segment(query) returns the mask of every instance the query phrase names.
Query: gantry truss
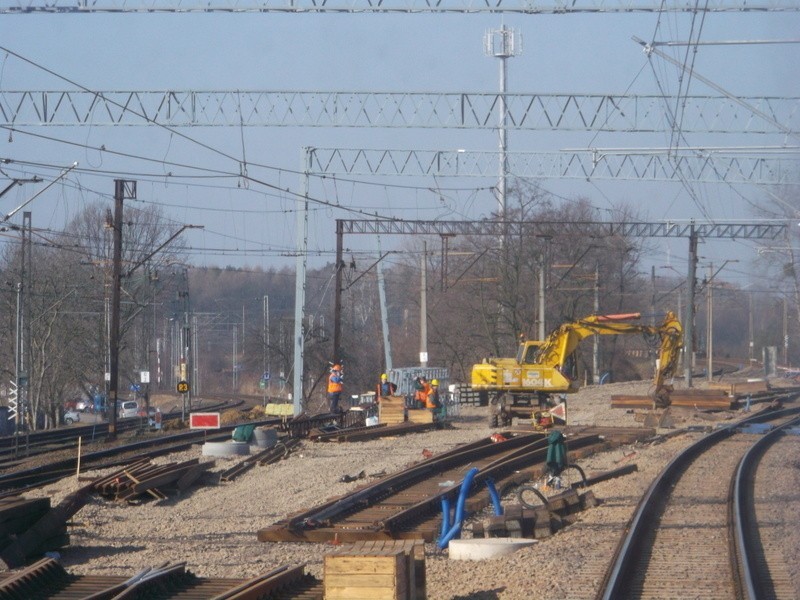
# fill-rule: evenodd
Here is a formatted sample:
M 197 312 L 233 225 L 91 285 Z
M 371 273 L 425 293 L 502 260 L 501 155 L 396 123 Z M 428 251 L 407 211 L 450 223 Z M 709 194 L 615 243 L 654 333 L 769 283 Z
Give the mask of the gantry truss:
M 553 152 L 511 152 L 506 154 L 508 174 L 521 178 L 603 180 L 686 181 L 711 183 L 789 185 L 800 185 L 800 148 L 796 147 L 785 154 L 765 153 L 759 156 L 716 150 L 643 151 L 634 149 L 606 151 L 596 150 Z M 309 173 L 324 174 L 454 177 L 496 177 L 498 152 L 452 150 L 413 150 L 308 148 Z
M 27 126 L 108 125 L 146 126 L 155 124 L 174 127 L 193 126 L 267 126 L 497 129 L 497 109 L 503 97 L 497 93 L 470 92 L 466 93 L 310 91 L 13 91 L 0 91 L 0 117 L 5 125 Z M 523 94 L 505 94 L 508 127 L 518 130 L 556 130 L 630 132 L 661 132 L 672 128 L 665 115 L 665 103 L 673 104 L 669 98 L 655 95 L 593 94 Z M 682 98 L 682 132 L 782 134 L 800 131 L 800 97 L 742 97 L 735 100 L 722 96 L 696 96 Z
M 397 220 L 343 220 L 337 220 L 337 233 L 341 227 L 341 234 L 417 235 L 422 234 L 448 236 L 460 235 L 483 236 L 533 236 L 544 237 L 560 235 L 597 238 L 614 236 L 643 237 L 749 239 L 765 239 L 774 240 L 786 235 L 787 226 L 785 222 L 772 221 L 757 223 L 669 222 L 606 222 L 488 221 L 419 221 Z
M 663 12 L 734 12 L 796 11 L 800 8 L 794 0 L 712 0 L 702 3 L 686 0 L 455 0 L 213 0 L 206 1 L 164 0 L 28 0 L 1 0 L 0 13 L 28 14 L 33 13 L 94 13 L 98 12 L 135 13 L 241 12 L 338 13 L 504 13 L 537 14 Z

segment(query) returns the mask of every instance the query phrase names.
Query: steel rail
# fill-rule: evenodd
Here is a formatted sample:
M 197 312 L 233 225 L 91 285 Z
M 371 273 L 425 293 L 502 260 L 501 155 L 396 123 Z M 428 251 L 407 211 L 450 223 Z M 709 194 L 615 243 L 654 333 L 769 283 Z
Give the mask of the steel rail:
M 546 440 L 542 434 L 527 434 L 511 438 L 504 442 L 494 443 L 488 438 L 431 458 L 419 464 L 380 481 L 321 508 L 310 512 L 301 518 L 296 516 L 293 520 L 295 525 L 300 524 L 304 527 L 316 527 L 342 515 L 354 508 L 372 504 L 377 499 L 388 494 L 396 493 L 418 481 L 428 478 L 433 473 L 482 458 L 504 450 L 533 443 L 546 444 Z
M 758 536 L 758 525 L 753 514 L 755 473 L 762 455 L 785 434 L 786 429 L 797 426 L 800 422 L 798 418 L 778 426 L 759 440 L 745 453 L 737 469 L 733 492 L 733 513 L 732 526 L 733 530 L 732 559 L 733 567 L 739 578 L 739 588 L 743 593 L 746 600 L 758 600 L 762 598 L 775 597 L 771 579 L 757 557 L 761 548 Z
M 544 463 L 547 452 L 547 439 L 536 441 L 507 455 L 503 456 L 483 467 L 473 478 L 471 495 L 475 495 L 479 490 L 483 489 L 482 484 L 491 479 L 502 486 L 505 478 L 518 469 L 538 463 Z M 452 499 L 458 494 L 462 483 L 458 482 L 444 489 L 439 493 L 431 496 L 396 513 L 377 523 L 378 527 L 390 531 L 395 531 L 404 523 L 422 517 L 431 510 L 438 511 L 443 498 L 448 497 Z M 600 440 L 598 435 L 591 434 L 571 439 L 570 446 L 573 451 L 596 443 Z M 530 479 L 530 475 L 522 475 L 526 479 Z M 499 442 L 499 446 L 506 442 Z
M 235 579 L 211 579 L 199 578 L 186 569 L 186 563 L 166 563 L 160 566 L 143 569 L 131 577 L 81 575 L 71 575 L 54 559 L 44 558 L 0 580 L 0 597 L 5 598 L 25 599 L 34 597 L 43 600 L 50 598 L 70 598 L 76 600 L 117 600 L 137 598 L 180 598 L 188 600 L 259 600 L 269 597 L 322 599 L 323 593 L 321 582 L 305 572 L 305 564 L 280 566 L 264 574 L 247 580 Z
M 458 460 L 458 455 L 467 453 L 493 444 L 489 438 L 484 438 L 433 457 L 410 468 L 375 482 L 343 498 L 334 498 L 308 510 L 296 514 L 269 527 L 260 529 L 257 536 L 260 541 L 270 541 L 268 532 L 278 529 L 287 529 L 293 531 L 301 531 L 322 525 L 322 520 L 335 516 L 351 509 L 374 495 L 385 494 L 397 489 L 409 486 L 415 480 L 423 479 L 431 473 L 441 470 L 441 465 L 451 461 Z M 521 436 L 511 439 L 518 445 L 524 445 L 526 436 Z M 542 434 L 529 434 L 529 436 L 538 435 L 543 438 Z
M 646 554 L 647 533 L 658 521 L 670 492 L 674 487 L 688 465 L 711 447 L 735 434 L 738 428 L 743 425 L 760 423 L 797 413 L 800 409 L 791 409 L 775 411 L 767 409 L 758 414 L 710 433 L 687 448 L 679 454 L 670 462 L 653 482 L 639 503 L 623 537 L 596 596 L 598 600 L 613 600 L 629 596 L 627 592 L 627 585 L 632 578 L 638 559 Z
M 81 464 L 85 467 L 109 467 L 130 462 L 130 458 L 98 464 L 107 459 L 133 452 L 141 452 L 141 457 L 155 457 L 186 449 L 203 440 L 214 441 L 229 438 L 231 433 L 238 425 L 224 426 L 210 434 L 204 430 L 195 430 L 167 436 L 158 437 L 105 449 L 86 454 L 80 457 Z M 0 475 L 0 491 L 15 491 L 55 481 L 69 474 L 74 473 L 77 467 L 78 457 L 72 457 L 47 464 L 15 472 Z M 256 422 L 257 425 L 274 424 L 274 420 Z

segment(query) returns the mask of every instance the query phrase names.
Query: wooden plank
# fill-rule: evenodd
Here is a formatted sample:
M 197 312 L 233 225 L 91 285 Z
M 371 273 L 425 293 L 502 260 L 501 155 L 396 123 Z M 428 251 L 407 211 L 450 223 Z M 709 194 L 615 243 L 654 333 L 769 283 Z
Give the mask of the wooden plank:
M 348 574 L 358 575 L 367 574 L 376 575 L 397 573 L 404 553 L 400 550 L 394 550 L 391 554 L 379 555 L 374 554 L 358 556 L 338 555 L 326 555 L 325 560 L 325 575 Z
M 419 409 L 417 410 L 408 410 L 407 417 L 407 421 L 415 423 L 433 423 L 433 416 L 432 412 L 426 409 Z
M 746 382 L 733 384 L 732 389 L 732 395 L 737 396 L 752 393 L 765 392 L 769 389 L 766 381 L 760 381 L 756 382 Z
M 364 588 L 344 587 L 332 588 L 325 587 L 325 600 L 404 600 L 404 597 L 396 594 L 398 593 L 394 590 L 383 588 Z
M 383 573 L 326 573 L 324 577 L 326 587 L 362 587 L 396 589 L 400 586 L 400 574 L 395 572 Z

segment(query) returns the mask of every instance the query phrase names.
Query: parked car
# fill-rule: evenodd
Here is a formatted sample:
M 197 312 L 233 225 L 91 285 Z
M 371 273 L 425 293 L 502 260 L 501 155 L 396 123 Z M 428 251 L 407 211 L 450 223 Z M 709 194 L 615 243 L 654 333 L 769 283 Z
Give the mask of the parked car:
M 119 406 L 118 414 L 119 418 L 137 417 L 139 409 L 137 402 L 133 400 L 123 401 Z
M 76 410 L 66 410 L 63 415 L 63 420 L 64 424 L 69 425 L 80 421 L 80 412 Z

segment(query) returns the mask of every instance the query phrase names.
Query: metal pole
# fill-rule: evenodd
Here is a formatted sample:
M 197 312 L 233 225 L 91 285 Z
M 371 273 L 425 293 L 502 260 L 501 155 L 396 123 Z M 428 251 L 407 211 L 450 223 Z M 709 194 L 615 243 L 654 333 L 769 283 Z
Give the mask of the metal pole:
M 600 383 L 599 368 L 599 336 L 595 335 L 593 338 L 593 374 L 592 381 L 595 385 Z M 595 315 L 599 314 L 599 291 L 600 287 L 599 280 L 599 266 L 596 264 L 594 276 L 594 313 Z
M 544 249 L 540 257 L 539 290 L 539 317 L 538 340 L 544 340 L 546 336 L 545 319 L 545 309 L 546 305 L 545 300 L 545 292 L 546 288 L 545 281 L 545 253 Z
M 420 366 L 424 368 L 428 367 L 427 336 L 427 298 L 426 294 L 427 290 L 427 243 L 423 241 L 423 252 L 421 260 L 420 307 Z
M 707 287 L 707 368 L 707 379 L 710 383 L 713 379 L 713 274 L 713 264 L 709 263 L 709 277 Z
M 333 361 L 338 363 L 341 359 L 341 320 L 342 302 L 341 298 L 342 292 L 342 279 L 344 266 L 343 261 L 343 224 L 341 220 L 336 220 L 336 244 L 335 273 L 334 308 L 334 334 Z
M 692 388 L 692 371 L 694 364 L 694 328 L 695 306 L 697 251 L 697 245 L 698 239 L 693 224 L 690 231 L 689 242 L 688 269 L 687 314 L 685 326 L 684 363 L 685 379 L 687 388 Z
M 306 280 L 307 256 L 308 210 L 309 173 L 311 167 L 312 149 L 305 147 L 305 163 L 303 167 L 303 196 L 298 201 L 298 206 L 296 222 L 296 244 L 297 248 L 296 265 L 295 310 L 294 337 L 293 410 L 294 416 L 299 416 L 302 411 L 303 393 L 304 359 L 304 327 Z
M 651 266 L 651 285 L 652 289 L 651 304 L 650 308 L 651 312 L 651 325 L 655 327 L 656 321 L 655 313 L 656 309 L 656 285 L 655 266 Z
M 16 331 L 15 354 L 15 373 L 16 401 L 15 456 L 18 448 L 18 436 L 21 432 L 24 421 L 22 417 L 21 402 L 21 387 L 20 382 L 22 370 L 22 301 L 23 285 L 21 281 L 17 283 L 16 302 Z
M 784 363 L 786 367 L 789 367 L 788 350 L 789 337 L 788 334 L 788 313 L 787 300 L 785 296 L 783 299 L 783 329 L 784 351 Z
M 749 339 L 748 366 L 752 364 L 754 356 L 754 332 L 753 325 L 754 327 L 753 310 L 753 294 L 752 289 L 749 294 Z
M 113 276 L 111 310 L 110 350 L 109 413 L 109 420 L 108 437 L 112 440 L 116 438 L 116 432 L 118 389 L 119 341 L 120 329 L 121 279 L 123 207 L 125 181 L 121 180 L 115 180 L 115 208 L 113 218 L 113 255 L 112 260 Z
M 377 273 L 379 297 L 381 316 L 383 340 L 384 344 L 385 366 L 386 370 L 390 372 L 393 368 L 388 319 L 388 311 L 386 299 L 385 282 L 382 266 L 382 259 L 377 262 Z M 380 258 L 380 239 L 378 236 L 378 250 Z
M 264 325 L 264 374 L 268 376 L 265 382 L 264 380 L 264 406 L 266 409 L 269 392 L 270 381 L 272 381 L 272 374 L 269 369 L 269 297 L 264 293 L 264 303 L 262 317 Z
M 498 193 L 499 215 L 501 219 L 505 219 L 506 209 L 507 185 L 507 132 L 506 125 L 507 117 L 506 94 L 507 68 L 507 54 L 503 54 L 500 58 L 500 75 L 499 120 L 499 178 Z M 511 35 L 504 25 L 502 28 L 504 41 L 505 42 L 506 35 Z

